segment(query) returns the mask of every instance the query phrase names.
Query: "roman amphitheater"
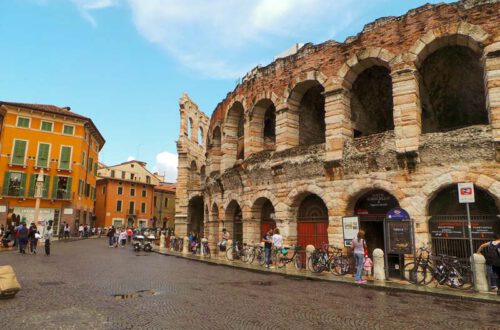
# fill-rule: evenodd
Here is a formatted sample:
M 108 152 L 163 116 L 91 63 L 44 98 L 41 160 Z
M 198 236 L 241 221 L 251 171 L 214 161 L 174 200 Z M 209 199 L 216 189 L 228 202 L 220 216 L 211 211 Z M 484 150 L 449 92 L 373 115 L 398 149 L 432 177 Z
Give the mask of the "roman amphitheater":
M 391 209 L 399 207 L 407 211 L 412 219 L 417 245 L 430 244 L 435 251 L 465 258 L 469 255 L 466 226 L 466 206 L 458 203 L 457 182 L 473 182 L 476 202 L 470 205 L 475 245 L 485 241 L 493 230 L 500 231 L 500 2 L 496 0 L 470 0 L 448 4 L 427 5 L 411 10 L 401 17 L 384 17 L 366 25 L 360 33 L 341 42 L 329 41 L 316 45 L 306 44 L 287 56 L 275 59 L 271 64 L 253 69 L 217 106 L 209 119 L 185 93 L 180 100 L 181 128 L 177 144 L 179 160 L 176 208 L 176 234 L 183 237 L 190 231 L 203 233 L 213 248 L 220 237 L 222 228 L 227 228 L 235 241 L 260 242 L 263 231 L 270 227 L 278 227 L 288 244 L 319 245 L 325 242 L 344 248 L 344 217 L 357 217 L 360 227 L 366 231 L 369 250 L 386 247 L 384 220 Z M 396 269 L 401 261 L 394 254 L 390 261 Z

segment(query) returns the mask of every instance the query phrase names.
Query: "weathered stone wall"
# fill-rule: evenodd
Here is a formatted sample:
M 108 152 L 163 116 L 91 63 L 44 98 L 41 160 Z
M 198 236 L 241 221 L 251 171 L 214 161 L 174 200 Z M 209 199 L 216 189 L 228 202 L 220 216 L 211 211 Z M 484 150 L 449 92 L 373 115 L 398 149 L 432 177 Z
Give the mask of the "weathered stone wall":
M 499 1 L 463 1 L 451 4 L 426 5 L 410 11 L 402 17 L 381 18 L 365 26 L 361 33 L 341 43 L 329 41 L 319 45 L 307 44 L 295 55 L 278 59 L 266 67 L 256 69 L 217 106 L 210 120 L 208 157 L 206 161 L 211 167 L 204 195 L 205 209 L 210 210 L 208 235 L 212 242 L 220 237 L 218 231 L 227 206 L 234 201 L 240 205 L 243 214 L 244 240 L 248 242 L 259 240 L 259 217 L 253 206 L 260 197 L 268 198 L 274 207 L 277 225 L 290 244 L 297 240 L 297 210 L 305 195 L 316 194 L 324 201 L 328 209 L 329 223 L 328 234 L 331 244 L 342 245 L 342 216 L 353 215 L 355 201 L 365 192 L 372 189 L 382 189 L 393 195 L 415 219 L 419 242 L 428 242 L 428 204 L 441 188 L 463 181 L 471 181 L 494 197 L 498 203 L 500 199 L 500 79 L 500 58 Z M 422 134 L 421 67 L 426 58 L 437 50 L 449 46 L 465 46 L 479 54 L 484 75 L 485 109 L 477 109 L 488 113 L 488 123 L 442 132 Z M 382 107 L 392 106 L 393 125 L 387 124 L 383 132 L 355 138 L 356 121 L 351 116 L 352 110 L 371 111 L 373 104 L 353 98 L 357 79 L 366 69 L 374 67 L 383 67 L 389 71 L 392 96 L 391 102 L 385 89 Z M 325 116 L 325 142 L 308 146 L 300 146 L 301 118 L 304 97 L 316 85 L 323 89 Z M 236 160 L 226 137 L 226 131 L 235 129 L 233 123 L 226 122 L 229 110 L 237 102 L 243 106 L 245 119 L 244 140 L 245 160 Z M 262 104 L 268 106 L 271 102 L 276 109 L 276 151 L 262 151 Z M 221 130 L 222 148 L 212 148 L 215 130 Z M 366 126 L 381 116 L 371 114 L 364 117 Z M 368 131 L 379 131 L 378 127 L 370 126 Z M 224 160 L 222 166 L 214 166 L 220 159 Z

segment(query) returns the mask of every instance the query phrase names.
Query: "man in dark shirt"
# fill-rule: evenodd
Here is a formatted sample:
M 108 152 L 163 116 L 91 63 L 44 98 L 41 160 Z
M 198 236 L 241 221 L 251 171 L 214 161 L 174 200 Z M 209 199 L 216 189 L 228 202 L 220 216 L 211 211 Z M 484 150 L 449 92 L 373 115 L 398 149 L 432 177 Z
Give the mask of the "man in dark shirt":
M 270 268 L 271 260 L 272 239 L 273 231 L 272 229 L 271 229 L 269 229 L 266 234 L 263 235 L 264 246 L 265 254 L 265 260 L 266 268 Z

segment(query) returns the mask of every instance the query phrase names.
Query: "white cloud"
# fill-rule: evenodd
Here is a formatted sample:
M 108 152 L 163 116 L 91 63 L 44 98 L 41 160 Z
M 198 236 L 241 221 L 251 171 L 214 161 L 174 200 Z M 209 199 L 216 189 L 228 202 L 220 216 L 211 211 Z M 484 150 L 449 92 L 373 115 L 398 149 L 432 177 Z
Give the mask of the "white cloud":
M 153 169 L 153 172 L 157 172 L 161 175 L 165 175 L 165 180 L 168 182 L 176 182 L 177 178 L 177 173 L 178 159 L 177 155 L 169 152 L 165 151 L 156 155 L 156 163 Z
M 135 157 L 133 156 L 129 156 L 127 159 L 127 161 L 130 161 L 135 160 Z
M 87 20 L 93 27 L 97 27 L 97 22 L 93 15 L 90 12 L 113 7 L 119 5 L 120 0 L 70 0 L 75 4 L 83 18 Z
M 287 47 L 296 42 L 308 41 L 311 34 L 320 33 L 326 38 L 334 37 L 329 32 L 339 30 L 350 22 L 355 11 L 361 11 L 354 0 L 339 0 L 335 1 L 313 0 L 195 0 L 128 0 L 137 30 L 150 42 L 157 44 L 187 68 L 197 73 L 214 78 L 234 78 L 243 76 L 248 70 L 258 64 L 259 56 L 257 50 L 263 46 L 274 50 L 276 41 L 287 42 Z M 279 48 L 278 53 L 284 50 Z

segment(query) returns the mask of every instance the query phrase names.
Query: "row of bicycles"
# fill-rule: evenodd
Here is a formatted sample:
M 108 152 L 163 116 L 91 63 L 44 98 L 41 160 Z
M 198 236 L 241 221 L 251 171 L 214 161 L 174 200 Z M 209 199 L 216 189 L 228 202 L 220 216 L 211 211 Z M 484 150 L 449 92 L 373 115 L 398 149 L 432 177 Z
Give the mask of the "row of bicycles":
M 234 260 L 239 260 L 245 263 L 251 264 L 255 263 L 263 266 L 265 263 L 265 249 L 259 244 L 251 245 L 243 244 L 236 242 L 225 250 L 227 260 L 233 261 Z M 300 252 L 303 248 L 299 246 L 293 246 L 295 247 L 272 248 L 271 253 L 271 262 L 281 269 L 290 263 L 294 265 L 297 270 L 301 269 L 303 266 L 302 256 Z
M 417 255 L 415 261 L 406 263 L 403 271 L 405 279 L 410 282 L 419 285 L 428 285 L 432 284 L 439 285 L 445 285 L 449 287 L 467 290 L 473 286 L 473 273 L 470 265 L 462 263 L 457 257 L 445 255 L 438 255 L 434 256 L 428 248 L 421 247 L 417 251 Z

